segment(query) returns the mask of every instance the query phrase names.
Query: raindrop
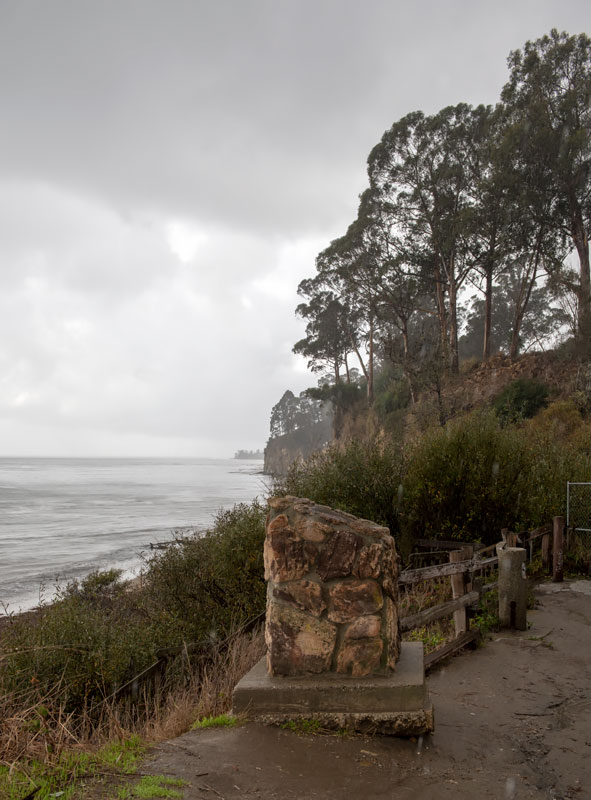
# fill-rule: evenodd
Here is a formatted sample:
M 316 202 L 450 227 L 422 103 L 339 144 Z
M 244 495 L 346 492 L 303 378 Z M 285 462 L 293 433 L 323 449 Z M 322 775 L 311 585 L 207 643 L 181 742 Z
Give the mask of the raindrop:
M 515 797 L 516 783 L 514 777 L 510 777 L 506 779 L 505 790 L 505 795 L 508 800 L 510 800 Z
M 423 743 L 423 737 L 421 736 L 419 736 L 417 744 L 417 749 L 416 754 L 419 755 L 421 754 Z

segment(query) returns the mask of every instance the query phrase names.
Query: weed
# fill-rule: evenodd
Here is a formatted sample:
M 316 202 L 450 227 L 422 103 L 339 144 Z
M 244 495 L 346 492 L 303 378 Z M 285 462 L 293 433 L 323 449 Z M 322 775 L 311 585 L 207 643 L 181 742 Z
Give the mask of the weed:
M 147 775 L 142 777 L 139 783 L 132 787 L 124 787 L 120 789 L 117 796 L 118 800 L 132 800 L 132 798 L 142 798 L 146 800 L 153 798 L 178 798 L 182 797 L 182 793 L 177 789 L 188 785 L 185 781 L 171 778 L 159 775 L 151 776 Z
M 232 727 L 239 724 L 239 718 L 224 713 L 214 717 L 213 716 L 209 716 L 202 719 L 198 720 L 191 726 L 193 730 L 203 729 L 213 727 Z
M 494 590 L 486 593 L 481 597 L 476 611 L 471 618 L 474 625 L 483 636 L 492 631 L 498 630 L 500 624 L 498 614 L 498 591 Z
M 310 734 L 319 733 L 321 730 L 321 726 L 319 721 L 315 719 L 303 718 L 291 720 L 281 725 L 282 729 L 291 731 L 298 734 Z

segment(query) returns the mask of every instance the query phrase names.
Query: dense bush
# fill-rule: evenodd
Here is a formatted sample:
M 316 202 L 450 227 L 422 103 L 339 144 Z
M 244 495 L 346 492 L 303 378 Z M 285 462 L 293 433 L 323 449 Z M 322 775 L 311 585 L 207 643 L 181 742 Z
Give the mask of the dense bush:
M 266 510 L 257 500 L 250 504 L 240 504 L 218 515 L 214 527 L 202 536 L 182 538 L 152 558 L 148 566 L 147 581 L 151 591 L 145 601 L 151 615 L 159 619 L 159 624 L 165 627 L 167 640 L 177 645 L 183 641 L 195 641 L 206 636 L 215 638 L 226 635 L 233 626 L 259 613 L 264 609 L 266 587 L 263 575 L 263 549 Z
M 502 526 L 516 529 L 527 515 L 528 483 L 531 461 L 522 439 L 511 429 L 501 428 L 492 415 L 477 414 L 459 421 L 451 422 L 444 428 L 431 429 L 407 452 L 407 465 L 404 483 L 401 524 L 406 538 L 453 538 L 469 541 L 482 541 L 488 544 L 498 540 Z
M 133 668 L 147 666 L 153 656 L 154 644 L 134 594 L 126 591 L 116 570 L 103 573 L 94 573 L 80 583 L 75 581 L 59 591 L 55 603 L 42 606 L 34 617 L 16 617 L 2 630 L 2 651 L 5 656 L 0 664 L 0 681 L 3 689 L 33 690 L 39 698 L 57 694 L 68 710 L 80 709 L 88 702 L 107 695 L 135 674 Z
M 243 504 L 218 515 L 212 530 L 201 536 L 178 539 L 147 561 L 143 588 L 120 583 L 118 571 L 93 573 L 83 581 L 70 583 L 59 591 L 56 602 L 44 606 L 33 616 L 14 617 L 2 630 L 0 667 L 0 692 L 20 691 L 38 698 L 51 697 L 70 711 L 81 711 L 110 694 L 155 661 L 157 649 L 212 638 L 223 638 L 233 628 L 264 609 L 265 593 L 262 559 L 265 509 L 256 501 L 249 505 Z
M 273 488 L 274 494 L 288 494 L 307 498 L 382 524 L 388 525 L 394 534 L 397 530 L 397 519 L 396 508 L 402 472 L 401 450 L 390 444 L 374 441 L 367 443 L 352 441 L 343 446 L 334 445 L 313 455 L 306 462 L 295 462 L 285 477 L 277 479 Z
M 503 526 L 517 531 L 534 528 L 551 520 L 554 515 L 565 514 L 566 481 L 582 481 L 591 479 L 591 429 L 570 404 L 560 403 L 552 406 L 524 426 L 508 425 L 501 427 L 493 416 L 479 413 L 427 432 L 408 452 L 401 509 L 401 528 L 407 542 L 417 537 L 454 538 L 491 544 L 498 540 Z
M 508 384 L 494 401 L 494 407 L 499 418 L 504 424 L 518 422 L 532 417 L 547 404 L 549 390 L 547 386 L 533 379 L 517 379 Z

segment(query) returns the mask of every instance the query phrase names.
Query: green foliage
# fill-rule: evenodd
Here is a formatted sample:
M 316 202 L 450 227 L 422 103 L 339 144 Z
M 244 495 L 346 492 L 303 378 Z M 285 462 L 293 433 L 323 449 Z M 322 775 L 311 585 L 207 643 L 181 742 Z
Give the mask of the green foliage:
M 125 787 L 119 790 L 118 795 L 118 800 L 132 800 L 132 798 L 142 798 L 146 800 L 153 798 L 181 798 L 184 794 L 177 790 L 187 785 L 185 781 L 164 776 L 158 775 L 145 775 L 141 779 L 134 787 Z
M 1 634 L 3 657 L 0 661 L 0 690 L 22 692 L 33 704 L 48 696 L 68 711 L 100 713 L 100 702 L 155 661 L 157 649 L 212 638 L 224 638 L 234 627 L 264 610 L 266 586 L 263 577 L 262 549 L 266 509 L 256 501 L 218 514 L 213 529 L 202 535 L 175 540 L 166 550 L 157 552 L 147 563 L 143 590 L 131 589 L 120 582 L 117 572 L 94 573 L 80 583 L 74 582 L 59 590 L 56 603 L 42 607 L 33 619 L 14 617 Z M 46 723 L 41 714 L 37 723 L 41 729 Z
M 528 488 L 529 459 L 520 439 L 507 429 L 501 429 L 493 417 L 482 414 L 476 414 L 441 428 L 429 430 L 408 454 L 404 487 L 402 528 L 409 538 L 451 538 L 466 541 L 481 541 L 488 544 L 497 541 L 502 527 L 514 529 L 519 525 Z
M 149 596 L 146 600 L 150 614 L 157 618 L 166 634 L 163 638 L 177 645 L 185 641 L 197 641 L 206 637 L 217 638 L 225 636 L 235 625 L 260 613 L 265 608 L 266 586 L 263 576 L 263 549 L 266 510 L 257 500 L 250 504 L 240 504 L 218 514 L 213 529 L 201 536 L 177 539 L 171 546 L 160 552 L 150 561 L 147 578 L 150 588 Z
M 95 573 L 81 584 L 74 582 L 59 590 L 56 602 L 42 607 L 32 622 L 17 617 L 3 630 L 2 645 L 6 658 L 0 663 L 0 681 L 5 689 L 32 689 L 38 699 L 52 693 L 56 684 L 60 684 L 59 695 L 67 710 L 73 710 L 105 696 L 134 675 L 134 665 L 147 665 L 155 650 L 150 630 L 133 595 L 127 592 L 111 573 L 102 576 Z
M 486 593 L 481 596 L 476 612 L 471 618 L 473 627 L 479 629 L 481 636 L 499 629 L 498 604 L 498 591 L 494 590 Z
M 351 441 L 341 447 L 334 445 L 321 452 L 315 453 L 307 461 L 294 463 L 286 476 L 276 480 L 273 490 L 276 495 L 291 495 L 308 498 L 312 500 L 388 526 L 394 532 L 397 528 L 396 505 L 401 477 L 402 458 L 399 450 L 391 444 L 383 444 L 376 441 L 365 443 Z
M 332 383 L 324 383 L 318 387 L 312 387 L 306 390 L 305 394 L 309 397 L 324 402 L 332 402 L 338 409 L 345 410 L 351 408 L 360 400 L 364 397 L 364 386 L 360 383 L 348 383 L 340 382 L 336 384 Z
M 192 725 L 192 729 L 196 730 L 214 727 L 233 727 L 239 724 L 239 720 L 237 717 L 226 714 L 222 714 L 214 717 L 206 717 L 197 721 Z
M 139 761 L 145 753 L 145 746 L 138 737 L 133 736 L 128 739 L 111 743 L 95 753 L 76 751 L 63 751 L 51 764 L 34 761 L 23 764 L 17 762 L 8 767 L 0 766 L 0 796 L 6 800 L 20 800 L 36 788 L 35 797 L 43 800 L 59 797 L 64 800 L 81 796 L 82 785 L 96 779 L 107 771 L 115 775 L 135 773 Z
M 400 369 L 393 370 L 383 367 L 377 374 L 374 384 L 374 402 L 373 407 L 380 418 L 385 419 L 392 414 L 408 407 L 411 397 L 409 384 L 407 379 L 403 375 Z
M 298 734 L 311 734 L 320 732 L 321 728 L 319 720 L 311 718 L 301 718 L 299 719 L 291 720 L 281 725 L 282 729 L 291 731 Z
M 509 384 L 494 401 L 494 407 L 499 418 L 503 423 L 516 422 L 533 417 L 538 411 L 546 405 L 549 393 L 548 387 L 533 379 L 517 379 Z

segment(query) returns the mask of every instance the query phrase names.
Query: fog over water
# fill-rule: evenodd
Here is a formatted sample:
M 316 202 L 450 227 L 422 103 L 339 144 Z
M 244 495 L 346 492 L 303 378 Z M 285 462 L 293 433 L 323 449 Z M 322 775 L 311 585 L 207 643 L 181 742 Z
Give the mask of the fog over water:
M 210 526 L 217 511 L 265 494 L 266 477 L 261 474 L 262 461 L 198 459 L 0 459 L 0 601 L 10 604 L 10 609 L 28 608 L 39 601 L 40 586 L 44 585 L 43 597 L 50 600 L 57 582 L 83 576 L 92 570 L 119 567 L 131 576 L 141 566 L 140 552 L 149 552 L 149 543 L 171 540 L 171 531 L 202 530 Z

